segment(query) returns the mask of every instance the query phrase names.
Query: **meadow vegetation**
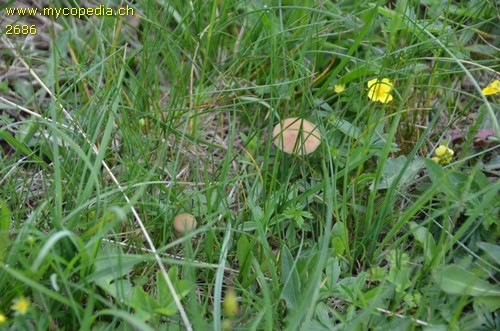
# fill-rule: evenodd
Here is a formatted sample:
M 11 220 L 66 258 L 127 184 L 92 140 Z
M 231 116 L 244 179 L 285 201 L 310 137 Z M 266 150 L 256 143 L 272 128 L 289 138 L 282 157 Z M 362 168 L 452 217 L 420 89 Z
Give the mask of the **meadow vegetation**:
M 500 322 L 499 174 L 499 116 L 500 76 L 498 3 L 494 1 L 227 0 L 153 1 L 6 1 L 0 4 L 0 225 L 0 330 L 499 330 Z M 272 132 L 276 125 L 291 117 L 305 119 L 314 125 L 322 143 L 310 154 L 280 150 Z M 16 7 L 98 7 L 133 7 L 133 16 L 9 16 L 4 10 Z M 36 25 L 36 34 L 5 35 L 6 25 Z M 189 223 L 172 224 L 179 214 Z

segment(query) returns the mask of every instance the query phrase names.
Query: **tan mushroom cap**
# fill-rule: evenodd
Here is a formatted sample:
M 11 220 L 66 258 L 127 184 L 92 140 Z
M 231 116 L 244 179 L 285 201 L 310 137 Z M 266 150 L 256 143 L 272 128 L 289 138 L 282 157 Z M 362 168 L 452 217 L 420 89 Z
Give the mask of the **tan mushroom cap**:
M 174 217 L 173 225 L 175 232 L 179 235 L 181 235 L 187 232 L 193 231 L 197 227 L 197 223 L 195 218 L 192 214 L 186 213 L 182 213 L 177 215 Z
M 291 117 L 293 118 L 288 118 L 275 126 L 273 130 L 273 135 L 274 143 L 279 149 L 288 154 L 307 155 L 315 151 L 321 143 L 321 137 L 319 132 L 311 122 L 297 117 Z

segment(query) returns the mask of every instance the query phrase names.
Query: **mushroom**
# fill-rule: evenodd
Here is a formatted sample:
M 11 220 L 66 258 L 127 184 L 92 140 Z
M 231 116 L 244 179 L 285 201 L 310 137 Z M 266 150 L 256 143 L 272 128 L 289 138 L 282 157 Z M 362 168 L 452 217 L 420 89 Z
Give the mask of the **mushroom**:
M 319 132 L 312 123 L 304 119 L 293 117 L 286 119 L 282 122 L 276 125 L 273 130 L 273 135 L 274 143 L 279 149 L 288 154 L 307 155 L 315 151 L 321 142 L 321 137 Z
M 178 235 L 182 235 L 193 230 L 197 228 L 197 223 L 194 216 L 192 214 L 186 213 L 182 213 L 180 214 L 179 214 L 174 217 L 173 226 L 175 231 Z

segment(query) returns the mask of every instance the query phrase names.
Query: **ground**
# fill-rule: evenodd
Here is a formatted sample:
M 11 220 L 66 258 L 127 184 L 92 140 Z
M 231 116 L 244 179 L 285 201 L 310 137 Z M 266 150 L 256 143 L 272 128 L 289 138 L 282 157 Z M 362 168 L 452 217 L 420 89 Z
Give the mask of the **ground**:
M 222 330 L 494 330 L 499 328 L 499 178 L 498 71 L 498 6 L 495 2 L 457 1 L 265 1 L 36 1 L 8 1 L 1 4 L 0 113 L 0 329 Z M 281 151 L 273 128 L 291 117 L 309 120 L 321 141 L 316 150 L 307 155 L 298 148 Z M 196 226 L 174 228 L 174 217 L 187 212 L 196 219 Z M 312 144 L 308 134 L 301 131 L 305 146 Z

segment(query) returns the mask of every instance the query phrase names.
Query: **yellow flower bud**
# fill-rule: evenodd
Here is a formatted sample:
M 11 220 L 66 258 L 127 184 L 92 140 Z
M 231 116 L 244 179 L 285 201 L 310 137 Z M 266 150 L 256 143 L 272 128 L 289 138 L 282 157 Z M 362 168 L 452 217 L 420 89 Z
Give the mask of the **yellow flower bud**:
M 229 288 L 226 292 L 223 303 L 223 308 L 226 315 L 226 316 L 231 317 L 235 316 L 238 312 L 238 303 L 236 293 L 234 289 L 233 288 Z
M 345 85 L 343 84 L 336 84 L 334 87 L 334 89 L 335 93 L 339 93 L 338 94 L 342 93 L 345 89 Z
M 453 150 L 444 145 L 440 145 L 439 147 L 435 149 L 435 152 L 434 152 L 436 156 L 432 158 L 432 160 L 438 163 L 443 164 L 447 164 L 451 162 L 454 154 Z
M 440 157 L 446 154 L 446 152 L 448 148 L 446 146 L 442 145 L 441 145 L 437 148 L 436 148 L 435 152 L 436 156 Z
M 230 319 L 226 319 L 222 321 L 222 329 L 225 330 L 231 330 L 232 328 L 232 323 Z

